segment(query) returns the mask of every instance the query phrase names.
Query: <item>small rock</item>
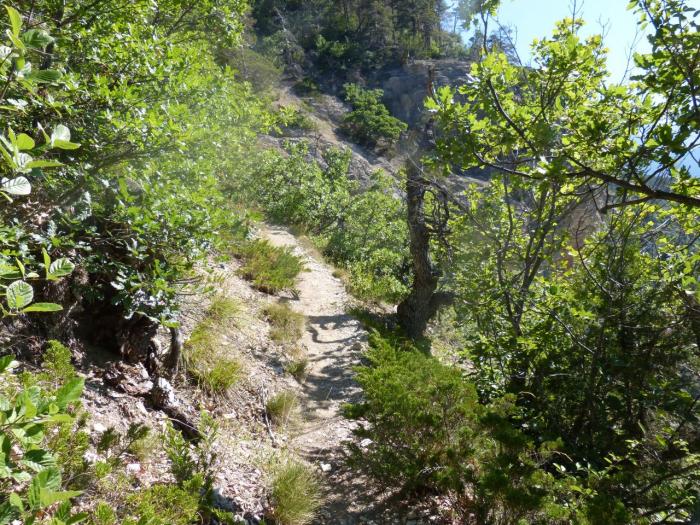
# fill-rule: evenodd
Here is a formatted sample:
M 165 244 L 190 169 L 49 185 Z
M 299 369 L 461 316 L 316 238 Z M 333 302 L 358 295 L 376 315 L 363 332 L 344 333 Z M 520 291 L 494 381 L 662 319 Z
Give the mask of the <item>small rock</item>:
M 176 405 L 176 398 L 174 389 L 170 383 L 164 378 L 159 378 L 156 385 L 153 387 L 152 394 L 154 404 L 158 407 L 164 407 L 174 405 Z
M 141 470 L 141 465 L 138 463 L 131 463 L 126 465 L 126 472 L 129 474 L 135 474 L 140 472 Z
M 96 422 L 92 424 L 92 428 L 94 432 L 102 434 L 103 433 L 107 430 L 106 426 L 98 422 Z
M 141 402 L 140 400 L 135 403 L 135 407 L 138 412 L 145 416 L 148 416 L 148 412 L 144 405 L 142 401 Z
M 139 364 L 135 365 L 138 374 L 143 380 L 147 380 L 151 377 L 143 364 L 139 363 Z
M 332 470 L 332 466 L 330 464 L 326 463 L 322 463 L 321 466 L 321 470 L 326 473 L 331 471 Z
M 371 439 L 367 438 L 364 438 L 360 443 L 360 447 L 365 448 L 369 447 L 373 442 Z

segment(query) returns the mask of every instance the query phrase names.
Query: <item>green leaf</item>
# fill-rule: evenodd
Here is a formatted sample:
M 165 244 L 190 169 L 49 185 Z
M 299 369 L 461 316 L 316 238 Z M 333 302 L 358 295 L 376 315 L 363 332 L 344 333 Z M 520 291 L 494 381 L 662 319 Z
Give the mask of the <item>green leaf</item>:
M 27 283 L 21 280 L 13 282 L 9 285 L 6 291 L 6 297 L 8 306 L 12 309 L 22 309 L 31 303 L 33 299 L 33 288 Z
M 9 497 L 8 502 L 9 500 L 10 505 L 16 508 L 21 512 L 25 511 L 24 510 L 24 506 L 22 501 L 18 494 L 14 493 L 12 493 Z
M 62 163 L 57 161 L 49 160 L 34 160 L 26 164 L 26 168 L 44 168 L 59 167 L 65 165 Z
M 72 273 L 75 267 L 75 266 L 69 259 L 65 258 L 60 258 L 51 263 L 48 270 L 49 278 L 52 279 L 63 277 L 68 275 Z
M 27 491 L 27 499 L 30 509 L 35 510 L 39 510 L 46 506 L 44 503 L 44 495 L 52 492 L 60 488 L 61 482 L 61 478 L 60 471 L 54 467 L 50 467 L 40 472 L 33 478 Z
M 80 144 L 70 142 L 71 136 L 70 130 L 65 126 L 59 123 L 54 129 L 52 133 L 50 143 L 52 147 L 66 150 L 70 150 L 79 148 Z
M 39 29 L 29 29 L 21 37 L 26 46 L 31 48 L 44 49 L 48 45 L 54 41 L 54 38 L 49 35 L 46 31 Z
M 54 303 L 34 303 L 27 307 L 22 310 L 22 313 L 27 313 L 40 312 L 44 313 L 61 311 L 64 309 L 61 305 Z
M 12 35 L 15 37 L 19 37 L 22 25 L 22 20 L 21 16 L 19 12 L 13 8 L 9 6 L 5 6 L 6 10 L 7 10 L 11 25 L 12 31 Z
M 56 460 L 48 451 L 40 449 L 32 450 L 26 452 L 20 462 L 20 464 L 36 472 L 39 472 L 47 468 L 56 466 Z
M 9 525 L 15 516 L 15 511 L 12 506 L 10 502 L 5 502 L 0 505 L 0 525 Z
M 29 73 L 25 78 L 30 81 L 38 83 L 51 83 L 56 82 L 61 79 L 62 75 L 61 71 L 51 70 L 37 70 Z
M 17 136 L 15 144 L 20 150 L 32 150 L 35 146 L 35 142 L 28 134 L 22 133 Z
M 84 385 L 84 379 L 79 377 L 69 381 L 56 392 L 56 403 L 61 409 L 65 409 L 67 405 L 78 400 L 82 393 Z
M 15 360 L 13 355 L 7 355 L 0 357 L 0 373 L 4 372 L 18 366 L 19 363 Z
M 29 195 L 31 192 L 31 185 L 29 181 L 24 176 L 20 176 L 2 183 L 1 190 L 11 195 Z

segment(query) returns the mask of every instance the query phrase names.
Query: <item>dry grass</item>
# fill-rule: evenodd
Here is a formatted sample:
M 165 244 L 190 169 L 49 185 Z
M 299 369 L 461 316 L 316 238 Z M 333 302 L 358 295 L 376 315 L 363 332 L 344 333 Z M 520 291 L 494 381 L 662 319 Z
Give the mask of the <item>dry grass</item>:
M 287 356 L 288 360 L 285 366 L 285 371 L 293 377 L 300 383 L 304 381 L 308 373 L 309 360 L 304 349 L 298 346 L 295 346 L 287 352 Z

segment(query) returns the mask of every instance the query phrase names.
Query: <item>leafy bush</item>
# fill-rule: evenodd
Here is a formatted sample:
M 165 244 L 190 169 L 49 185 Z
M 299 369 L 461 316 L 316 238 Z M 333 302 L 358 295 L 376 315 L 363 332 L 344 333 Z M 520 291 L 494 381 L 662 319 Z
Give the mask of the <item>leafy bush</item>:
M 286 303 L 274 303 L 265 307 L 264 312 L 271 326 L 270 335 L 273 341 L 280 343 L 295 343 L 303 334 L 305 319 L 304 315 L 294 310 Z
M 270 500 L 271 508 L 268 515 L 280 525 L 305 525 L 313 522 L 317 512 L 323 501 L 320 482 L 314 471 L 308 465 L 292 460 L 287 460 L 275 469 L 270 484 Z
M 84 380 L 76 377 L 69 379 L 57 388 L 46 390 L 36 385 L 22 388 L 9 372 L 18 365 L 11 356 L 0 357 L 0 453 L 0 523 L 7 524 L 18 518 L 28 524 L 48 515 L 53 517 L 55 524 L 78 523 L 84 519 L 84 515 L 72 514 L 70 500 L 79 495 L 78 491 L 64 490 L 64 483 L 56 456 L 48 443 L 50 430 L 57 424 L 69 424 L 72 420 L 71 409 L 81 396 Z
M 283 391 L 271 397 L 267 402 L 265 408 L 268 415 L 272 422 L 279 426 L 286 426 L 293 422 L 297 415 L 299 407 L 299 401 L 297 395 L 290 391 Z
M 310 157 L 308 143 L 301 142 L 293 145 L 288 143 L 288 156 L 270 152 L 261 159 L 259 170 L 254 171 L 234 188 L 234 195 L 243 196 L 262 207 L 271 219 L 279 222 L 296 225 L 309 232 L 313 240 L 332 262 L 348 271 L 352 291 L 363 299 L 397 302 L 407 293 L 408 235 L 405 220 L 405 205 L 397 195 L 399 191 L 394 180 L 379 173 L 374 174 L 371 185 L 361 190 L 356 183 L 348 178 L 349 160 L 348 152 L 331 149 L 324 152 L 325 168 Z
M 274 246 L 266 240 L 257 240 L 252 242 L 242 250 L 243 265 L 240 269 L 240 274 L 245 278 L 251 281 L 256 288 L 267 293 L 274 294 L 284 291 L 295 292 L 295 284 L 297 276 L 305 269 L 302 260 L 294 254 L 292 249 L 288 247 L 278 247 Z
M 366 90 L 355 84 L 345 84 L 345 99 L 352 105 L 352 110 L 344 117 L 342 129 L 354 140 L 358 143 L 373 147 L 379 145 L 386 147 L 393 145 L 407 128 L 405 123 L 391 115 L 386 107 L 381 101 L 384 93 L 382 89 Z
M 131 495 L 127 499 L 127 513 L 134 517 L 128 517 L 121 522 L 125 525 L 138 525 L 144 523 L 151 525 L 190 525 L 197 522 L 200 505 L 200 492 L 202 488 L 202 482 L 201 478 L 196 477 L 183 483 L 182 487 L 176 485 L 162 484 L 157 484 Z

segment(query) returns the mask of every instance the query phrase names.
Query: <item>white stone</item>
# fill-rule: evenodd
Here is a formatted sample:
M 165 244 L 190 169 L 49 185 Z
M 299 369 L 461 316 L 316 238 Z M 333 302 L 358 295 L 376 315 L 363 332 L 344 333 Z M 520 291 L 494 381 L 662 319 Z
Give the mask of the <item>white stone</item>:
M 106 426 L 98 422 L 96 422 L 92 424 L 93 431 L 101 434 L 105 432 L 107 430 Z
M 324 472 L 329 472 L 332 470 L 332 466 L 330 464 L 326 463 L 322 463 L 321 466 L 321 470 Z

